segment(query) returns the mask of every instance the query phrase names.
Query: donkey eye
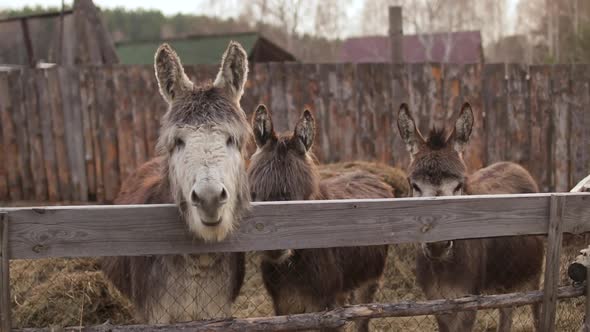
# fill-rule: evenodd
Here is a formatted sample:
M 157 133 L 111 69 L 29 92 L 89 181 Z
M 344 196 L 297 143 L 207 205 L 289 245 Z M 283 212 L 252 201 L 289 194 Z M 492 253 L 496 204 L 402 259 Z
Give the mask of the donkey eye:
M 184 140 L 178 137 L 175 140 L 175 146 L 173 146 L 177 149 L 180 149 L 184 147 L 185 145 L 185 144 Z
M 414 183 L 412 183 L 412 186 L 413 190 L 419 193 L 421 193 L 421 189 Z
M 226 145 L 229 147 L 234 146 L 236 143 L 234 138 L 230 136 L 230 137 L 227 138 Z

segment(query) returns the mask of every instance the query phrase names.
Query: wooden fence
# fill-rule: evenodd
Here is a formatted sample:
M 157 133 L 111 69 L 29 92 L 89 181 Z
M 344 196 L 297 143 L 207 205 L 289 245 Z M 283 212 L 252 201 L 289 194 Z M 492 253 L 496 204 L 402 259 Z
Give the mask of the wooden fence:
M 164 254 L 269 250 L 285 248 L 316 248 L 367 245 L 535 234 L 547 236 L 546 267 L 543 292 L 519 294 L 468 297 L 456 300 L 431 301 L 415 303 L 361 305 L 320 313 L 280 317 L 219 320 L 193 323 L 183 326 L 195 330 L 224 331 L 263 326 L 268 329 L 289 327 L 316 328 L 323 326 L 340 326 L 348 320 L 364 317 L 381 317 L 422 315 L 459 310 L 483 309 L 543 302 L 543 331 L 553 331 L 557 299 L 582 295 L 583 289 L 558 288 L 559 261 L 562 233 L 590 233 L 590 193 L 574 193 L 570 194 L 542 194 L 363 200 L 276 202 L 255 203 L 251 214 L 242 220 L 236 232 L 226 240 L 218 243 L 205 243 L 193 240 L 187 233 L 173 205 L 91 206 L 6 208 L 0 209 L 1 268 L 0 299 L 2 303 L 4 323 L 9 319 L 9 259 L 60 257 Z M 134 331 L 141 327 L 111 328 L 111 330 Z M 158 330 L 169 330 L 182 327 L 158 326 Z M 89 330 L 104 331 L 105 326 Z
M 590 65 L 555 66 L 418 64 L 414 65 L 370 64 L 291 64 L 272 63 L 253 65 L 241 105 L 249 115 L 258 103 L 265 103 L 273 111 L 277 129 L 284 130 L 292 127 L 304 106 L 312 109 L 319 122 L 315 151 L 321 161 L 378 160 L 400 167 L 407 166 L 408 156 L 397 132 L 396 115 L 400 102 L 410 103 L 421 130 L 450 121 L 463 101 L 470 101 L 475 109 L 476 125 L 466 158 L 472 170 L 496 161 L 509 160 L 521 163 L 530 170 L 544 191 L 566 191 L 576 180 L 585 176 L 590 168 L 590 154 L 586 145 L 590 140 L 590 113 L 586 109 L 590 103 Z M 107 66 L 103 67 L 59 67 L 42 70 L 26 69 L 0 73 L 0 148 L 3 158 L 0 168 L 0 201 L 14 200 L 87 201 L 112 202 L 120 183 L 134 168 L 154 155 L 154 146 L 158 135 L 159 121 L 166 108 L 159 94 L 151 66 Z M 193 80 L 212 79 L 217 71 L 215 66 L 189 66 L 186 71 Z

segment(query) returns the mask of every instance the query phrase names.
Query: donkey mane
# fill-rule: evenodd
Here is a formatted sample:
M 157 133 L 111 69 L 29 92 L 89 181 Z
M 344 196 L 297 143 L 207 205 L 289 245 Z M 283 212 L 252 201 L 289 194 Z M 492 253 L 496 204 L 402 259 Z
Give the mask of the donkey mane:
M 430 131 L 426 143 L 427 147 L 433 150 L 440 150 L 445 148 L 448 146 L 448 142 L 447 129 L 443 127 L 438 128 L 434 127 L 430 129 Z

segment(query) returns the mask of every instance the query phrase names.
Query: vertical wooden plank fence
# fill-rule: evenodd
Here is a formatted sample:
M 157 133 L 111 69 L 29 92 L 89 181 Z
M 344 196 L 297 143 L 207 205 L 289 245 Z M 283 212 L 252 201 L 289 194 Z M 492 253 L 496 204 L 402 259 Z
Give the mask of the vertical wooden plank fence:
M 378 64 L 303 64 L 264 63 L 252 65 L 241 106 L 249 116 L 259 102 L 266 104 L 272 110 L 277 132 L 292 129 L 303 108 L 309 107 L 317 117 L 318 129 L 314 150 L 320 161 L 375 160 L 405 168 L 410 160 L 397 132 L 397 113 L 400 102 L 409 102 L 420 129 L 425 133 L 432 126 L 451 125 L 462 103 L 469 100 L 475 112 L 475 128 L 465 158 L 471 171 L 502 159 L 521 163 L 531 171 L 543 191 L 565 191 L 588 172 L 590 153 L 582 144 L 590 139 L 590 113 L 585 111 L 590 103 L 590 67 L 586 65 L 531 66 L 496 64 L 481 65 L 415 64 L 408 65 Z M 6 158 L 0 169 L 0 201 L 16 200 L 87 201 L 111 202 L 116 195 L 121 181 L 141 163 L 154 156 L 161 117 L 166 110 L 166 103 L 160 98 L 152 66 L 106 66 L 96 67 L 72 66 L 33 70 L 15 70 L 0 73 L 0 148 Z M 194 81 L 213 80 L 218 66 L 188 66 L 185 71 Z

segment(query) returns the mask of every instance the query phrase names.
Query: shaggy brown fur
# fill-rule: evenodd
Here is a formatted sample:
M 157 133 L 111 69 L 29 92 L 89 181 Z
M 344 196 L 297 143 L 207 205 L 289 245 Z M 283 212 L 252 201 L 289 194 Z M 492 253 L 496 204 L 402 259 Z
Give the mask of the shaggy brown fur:
M 534 236 L 528 237 L 508 237 L 468 240 L 447 241 L 425 244 L 417 256 L 417 280 L 428 299 L 454 298 L 470 294 L 479 294 L 483 292 L 508 292 L 539 289 L 543 252 L 543 243 L 541 238 Z M 462 156 L 463 150 L 468 141 L 473 121 L 470 105 L 465 104 L 452 134 L 447 136 L 444 130 L 434 130 L 425 141 L 417 129 L 406 105 L 402 105 L 400 112 L 400 132 L 412 155 L 412 159 L 409 169 L 409 180 L 415 188 L 414 196 L 419 196 L 428 190 L 424 187 L 443 188 L 454 187 L 456 182 L 464 188 L 455 190 L 456 194 L 513 194 L 538 192 L 537 185 L 529 173 L 522 167 L 513 163 L 501 162 L 480 170 L 463 180 L 466 176 L 466 169 Z M 440 331 L 472 331 L 477 312 L 471 311 L 453 314 L 436 316 Z M 511 325 L 511 307 L 500 311 L 499 331 L 508 331 Z M 533 309 L 535 325 L 538 326 L 539 306 L 535 305 Z M 430 188 L 427 192 L 439 192 Z M 417 187 L 419 181 L 423 187 Z
M 175 147 L 178 143 L 173 134 L 177 128 L 190 128 L 213 127 L 226 130 L 232 144 L 242 147 L 249 136 L 249 127 L 244 113 L 239 106 L 240 89 L 245 81 L 245 53 L 238 44 L 230 43 L 222 65 L 222 73 L 228 60 L 235 64 L 230 69 L 238 81 L 228 82 L 229 86 L 207 84 L 197 87 L 187 80 L 179 60 L 173 50 L 167 45 L 160 46 L 156 54 L 156 73 L 160 86 L 160 91 L 171 107 L 163 118 L 158 147 L 159 156 L 143 165 L 123 183 L 115 204 L 144 204 L 175 203 L 179 208 L 182 219 L 186 221 L 186 200 L 178 188 L 174 189 L 171 184 L 175 180 L 168 169 Z M 231 302 L 236 298 L 242 285 L 245 271 L 243 253 L 213 253 L 209 254 L 132 257 L 105 257 L 102 262 L 103 272 L 122 293 L 131 299 L 136 308 L 139 320 L 151 323 L 166 323 L 216 317 L 229 315 Z M 249 208 L 249 197 L 246 173 L 242 168 L 239 178 L 234 180 L 239 183 L 233 215 L 238 219 Z M 224 72 L 225 76 L 233 74 Z
M 366 303 L 371 301 L 384 270 L 388 247 L 383 246 L 307 249 L 288 251 L 275 251 L 267 253 L 261 267 L 264 283 L 273 300 L 275 314 L 280 315 L 319 311 L 343 305 L 353 291 L 357 290 L 357 300 Z M 249 180 L 253 198 L 258 201 L 295 200 L 316 200 L 362 198 L 393 198 L 392 189 L 369 172 L 358 171 L 344 174 L 321 181 L 316 164 L 310 150 L 313 140 L 315 122 L 309 111 L 305 111 L 298 123 L 293 134 L 277 136 L 273 130 L 270 115 L 262 104 L 256 111 L 253 118 L 253 125 L 258 149 L 252 159 L 249 169 Z M 368 319 L 357 324 L 360 331 L 368 331 Z

